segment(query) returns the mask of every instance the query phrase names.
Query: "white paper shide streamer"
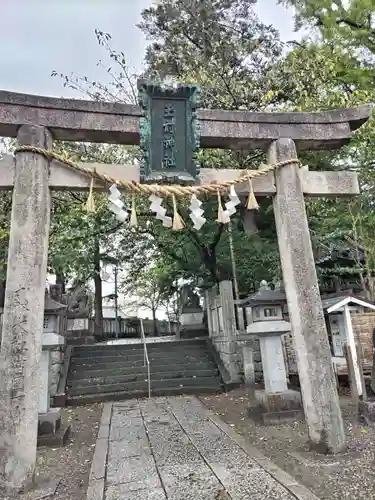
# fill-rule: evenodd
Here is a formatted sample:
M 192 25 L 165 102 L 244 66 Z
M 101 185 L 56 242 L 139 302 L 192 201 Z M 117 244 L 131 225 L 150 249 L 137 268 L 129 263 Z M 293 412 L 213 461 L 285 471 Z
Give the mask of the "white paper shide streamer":
M 111 212 L 115 214 L 116 218 L 119 222 L 125 222 L 129 215 L 127 211 L 124 208 L 124 204 L 121 199 L 121 194 L 115 183 L 109 188 L 110 194 L 108 198 L 109 204 L 108 202 L 108 207 Z
M 240 200 L 237 194 L 233 185 L 230 187 L 229 200 L 229 201 L 225 203 L 225 211 L 228 215 L 230 218 L 235 212 L 236 214 L 236 206 L 240 204 Z
M 196 196 L 194 193 L 191 198 L 189 209 L 190 211 L 190 215 L 189 215 L 193 223 L 193 225 L 194 229 L 199 230 L 200 230 L 203 225 L 205 224 L 206 220 L 207 219 L 203 217 L 204 211 L 201 207 L 202 203 Z
M 161 206 L 163 199 L 155 195 L 150 195 L 149 200 L 151 203 L 150 210 L 156 214 L 155 218 L 162 221 L 163 226 L 168 228 L 172 227 L 172 218 L 168 216 L 166 216 L 166 210 L 165 208 Z

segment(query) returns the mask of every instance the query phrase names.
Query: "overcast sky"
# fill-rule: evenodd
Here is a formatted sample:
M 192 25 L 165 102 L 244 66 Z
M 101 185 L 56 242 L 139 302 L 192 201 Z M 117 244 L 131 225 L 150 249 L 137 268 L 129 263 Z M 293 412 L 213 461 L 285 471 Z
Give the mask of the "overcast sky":
M 77 97 L 73 90 L 63 88 L 61 80 L 57 77 L 51 77 L 52 69 L 64 74 L 75 73 L 103 81 L 106 74 L 96 66 L 99 59 L 105 59 L 105 52 L 97 44 L 94 33 L 95 27 L 112 35 L 114 48 L 125 52 L 130 65 L 137 70 L 141 68 L 146 41 L 135 25 L 139 22 L 141 10 L 154 2 L 148 0 L 2 0 L 0 8 L 0 89 L 33 94 L 56 96 Z M 294 37 L 292 13 L 275 4 L 277 0 L 260 0 L 257 9 L 262 20 L 277 27 L 283 39 L 287 40 Z

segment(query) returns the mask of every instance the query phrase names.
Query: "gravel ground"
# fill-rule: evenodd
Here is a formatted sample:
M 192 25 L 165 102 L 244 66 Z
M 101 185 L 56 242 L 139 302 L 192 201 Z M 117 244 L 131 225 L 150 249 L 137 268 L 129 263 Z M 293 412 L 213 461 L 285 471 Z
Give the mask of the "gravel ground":
M 266 427 L 255 424 L 247 415 L 248 400 L 246 390 L 242 388 L 227 393 L 214 396 L 202 396 L 201 401 L 241 434 L 247 438 L 249 442 L 260 449 L 269 458 L 312 491 L 322 500 L 341 500 L 345 499 L 368 500 L 375 499 L 375 428 L 369 428 L 355 422 L 354 414 L 354 408 L 348 396 L 344 396 L 340 398 L 346 429 L 348 448 L 347 452 L 341 455 L 331 456 L 323 456 L 309 451 L 307 444 L 307 430 L 304 422 L 299 422 Z
M 58 487 L 54 495 L 47 498 L 55 500 L 85 500 L 91 464 L 103 405 L 98 404 L 94 405 L 73 408 L 64 408 L 62 411 L 62 422 L 71 424 L 71 435 L 65 447 L 57 448 L 42 447 L 38 448 L 36 473 L 38 483 L 47 479 L 51 480 L 61 478 Z M 20 496 L 20 500 L 30 500 L 35 498 L 35 492 L 31 492 Z

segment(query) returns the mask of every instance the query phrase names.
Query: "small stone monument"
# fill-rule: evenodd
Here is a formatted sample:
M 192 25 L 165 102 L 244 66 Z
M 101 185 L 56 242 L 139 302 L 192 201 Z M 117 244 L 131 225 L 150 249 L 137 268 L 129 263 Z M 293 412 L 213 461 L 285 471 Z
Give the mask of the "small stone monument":
M 67 306 L 67 324 L 66 345 L 80 345 L 95 344 L 94 329 L 90 327 L 90 321 L 92 309 L 92 296 L 84 286 L 75 286 L 63 297 L 63 301 Z M 102 331 L 97 331 L 99 337 L 101 335 Z
M 87 291 L 84 286 L 77 286 L 67 293 L 64 298 L 67 304 L 67 316 L 74 319 L 79 318 L 88 318 L 90 315 L 89 296 Z
M 202 308 L 200 305 L 200 300 L 198 294 L 194 292 L 194 291 L 190 285 L 184 285 L 181 290 L 181 299 L 180 330 L 180 338 L 188 338 L 199 337 L 208 335 L 207 329 L 203 321 L 204 313 Z
M 250 416 L 257 417 L 265 424 L 275 424 L 283 421 L 298 420 L 303 418 L 301 394 L 297 391 L 288 389 L 286 370 L 281 336 L 291 331 L 291 326 L 289 322 L 283 320 L 282 309 L 286 302 L 285 293 L 280 289 L 271 290 L 266 281 L 262 281 L 259 290 L 245 301 L 252 309 L 252 321 L 247 328 L 247 334 L 259 338 L 264 378 L 265 390 L 254 390 L 254 397 L 249 410 Z
M 70 427 L 61 427 L 61 421 L 60 408 L 50 408 L 50 395 L 52 371 L 52 351 L 65 343 L 64 337 L 60 335 L 62 323 L 62 314 L 65 313 L 66 306 L 57 302 L 46 292 L 45 297 L 45 305 L 42 344 L 42 350 L 40 367 L 39 406 L 38 429 L 38 445 L 45 445 L 56 446 L 65 444 L 70 431 Z

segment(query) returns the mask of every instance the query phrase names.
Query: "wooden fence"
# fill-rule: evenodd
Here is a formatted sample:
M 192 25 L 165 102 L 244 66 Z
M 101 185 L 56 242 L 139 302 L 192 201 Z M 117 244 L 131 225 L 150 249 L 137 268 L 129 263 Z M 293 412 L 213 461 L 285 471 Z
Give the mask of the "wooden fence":
M 107 338 L 116 338 L 116 333 L 119 329 L 118 338 L 136 338 L 141 336 L 141 325 L 139 319 L 126 319 L 120 318 L 117 322 L 115 318 L 105 318 L 103 321 L 103 335 Z M 144 319 L 143 324 L 145 336 L 162 336 L 175 335 L 178 330 L 178 323 L 165 321 L 156 321 L 156 325 L 153 320 Z

